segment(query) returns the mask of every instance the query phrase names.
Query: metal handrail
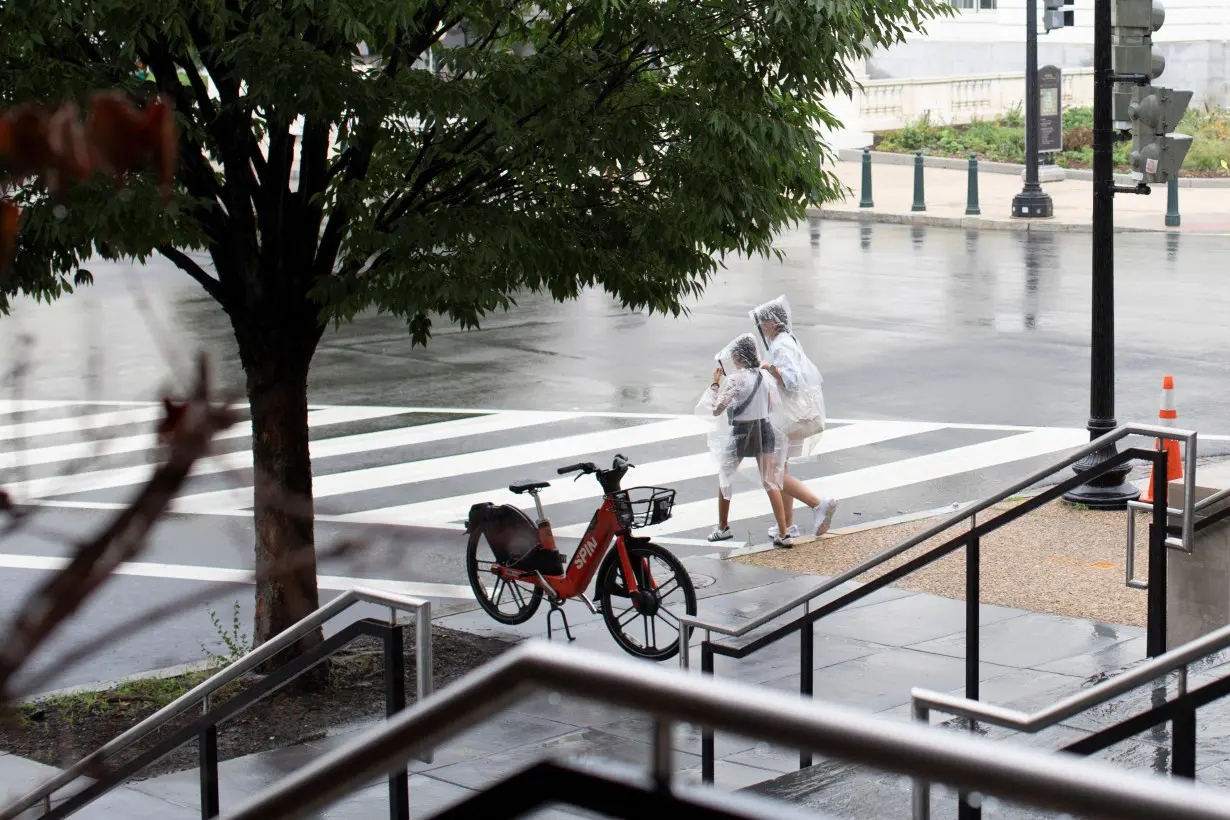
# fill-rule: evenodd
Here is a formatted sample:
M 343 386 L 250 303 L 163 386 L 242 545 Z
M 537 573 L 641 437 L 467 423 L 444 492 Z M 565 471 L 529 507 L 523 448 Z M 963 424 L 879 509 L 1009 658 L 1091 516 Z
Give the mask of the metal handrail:
M 898 545 L 881 552 L 852 568 L 756 617 L 737 626 L 732 626 L 706 621 L 700 616 L 679 615 L 683 630 L 687 636 L 696 628 L 733 637 L 740 637 L 774 620 L 782 615 L 863 574 L 1031 486 L 1041 480 L 1130 435 L 1138 435 L 1185 442 L 1184 508 L 1181 539 L 1167 537 L 1166 545 L 1181 548 L 1194 541 L 1194 481 L 1197 445 L 1197 432 L 1151 425 L 1128 424 L 1120 426 L 1073 452 L 1061 460 L 1041 469 L 1005 489 L 971 505 Z M 686 669 L 689 665 L 688 640 L 681 642 L 680 663 Z
M 1132 774 L 1095 760 L 1081 760 L 926 727 L 889 722 L 856 710 L 723 679 L 705 678 L 592 651 L 531 640 L 461 679 L 453 685 L 297 771 L 223 815 L 224 820 L 277 820 L 307 816 L 403 764 L 419 749 L 436 745 L 508 707 L 535 690 L 558 691 L 596 701 L 649 712 L 655 716 L 653 775 L 663 789 L 673 789 L 672 723 L 684 721 L 801 748 L 917 778 L 934 780 L 1048 809 L 1117 820 L 1230 820 L 1230 798 L 1194 784 Z
M 912 688 L 911 695 L 917 717 L 920 709 L 933 710 L 1031 734 L 1043 730 L 1176 670 L 1185 669 L 1189 664 L 1210 654 L 1230 647 L 1230 626 L 1226 626 L 1161 655 L 1125 673 L 1065 699 L 1031 715 L 998 706 L 921 688 Z
M 416 680 L 418 699 L 422 700 L 431 694 L 433 686 L 431 642 L 431 605 L 429 600 L 390 593 L 368 588 L 354 588 L 343 593 L 140 722 L 95 751 L 0 810 L 0 820 L 13 820 L 24 811 L 42 801 L 118 752 L 126 748 L 192 707 L 205 702 L 209 695 L 236 680 L 290 646 L 336 615 L 358 603 L 369 603 L 415 614 L 416 638 Z
M 1128 512 L 1126 519 L 1126 537 L 1125 580 L 1128 587 L 1145 591 L 1148 587 L 1147 583 L 1134 579 L 1136 518 L 1132 511 L 1152 511 L 1152 504 L 1136 500 L 1127 502 Z M 1193 519 L 1206 509 L 1230 498 L 1230 488 L 1225 488 L 1195 503 Z M 1171 518 L 1183 515 L 1182 510 L 1168 506 L 1165 513 Z M 1190 554 L 1193 545 L 1190 540 L 1184 539 L 1185 543 L 1181 550 Z M 1196 521 L 1192 527 L 1200 527 L 1200 522 Z M 1167 546 L 1176 546 L 1168 540 Z

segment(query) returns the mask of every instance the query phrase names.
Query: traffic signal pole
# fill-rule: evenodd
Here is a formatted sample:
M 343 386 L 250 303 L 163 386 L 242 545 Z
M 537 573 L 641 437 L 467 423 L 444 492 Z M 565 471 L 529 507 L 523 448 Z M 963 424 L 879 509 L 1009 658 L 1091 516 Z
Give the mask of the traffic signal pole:
M 1161 27 L 1165 10 L 1151 0 L 1094 0 L 1094 115 L 1092 249 L 1092 292 L 1090 417 L 1087 426 L 1092 441 L 1117 427 L 1114 408 L 1114 197 L 1115 193 L 1150 194 L 1149 183 L 1161 183 L 1177 177 L 1192 138 L 1174 133 L 1192 93 L 1151 87 L 1151 83 L 1164 69 L 1164 60 L 1152 52 L 1151 32 Z M 1140 492 L 1125 481 L 1131 466 L 1125 465 L 1064 494 L 1064 501 L 1101 509 L 1121 509 Z M 1133 144 L 1129 160 L 1138 183 L 1131 187 L 1115 185 L 1113 152 L 1119 129 L 1130 130 Z M 1116 456 L 1117 447 L 1112 443 L 1073 466 L 1080 474 Z M 1138 86 L 1132 93 L 1117 93 L 1115 85 Z
M 1090 416 L 1087 426 L 1092 441 L 1116 428 L 1114 377 L 1114 176 L 1113 153 L 1116 134 L 1113 126 L 1112 99 L 1114 85 L 1111 58 L 1111 0 L 1094 0 L 1093 208 L 1092 217 L 1092 329 L 1090 371 Z M 1065 501 L 1100 509 L 1119 509 L 1141 493 L 1125 481 L 1131 465 L 1122 467 L 1064 494 Z M 1112 443 L 1074 465 L 1075 473 L 1082 473 L 1114 457 L 1119 450 Z

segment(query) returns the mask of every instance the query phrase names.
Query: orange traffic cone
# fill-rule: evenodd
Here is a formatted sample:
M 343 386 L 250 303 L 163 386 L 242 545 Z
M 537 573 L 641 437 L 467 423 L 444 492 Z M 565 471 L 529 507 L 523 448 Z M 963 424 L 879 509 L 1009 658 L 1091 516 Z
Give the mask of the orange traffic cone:
M 1168 427 L 1174 427 L 1177 419 L 1177 413 L 1174 397 L 1174 381 L 1172 376 L 1164 377 L 1159 414 L 1159 426 Z M 1182 460 L 1179 441 L 1168 439 L 1162 445 L 1167 453 L 1167 482 L 1183 478 Z M 1151 467 L 1149 483 L 1140 499 L 1142 502 L 1149 503 L 1153 501 L 1152 491 L 1153 483 L 1153 470 Z

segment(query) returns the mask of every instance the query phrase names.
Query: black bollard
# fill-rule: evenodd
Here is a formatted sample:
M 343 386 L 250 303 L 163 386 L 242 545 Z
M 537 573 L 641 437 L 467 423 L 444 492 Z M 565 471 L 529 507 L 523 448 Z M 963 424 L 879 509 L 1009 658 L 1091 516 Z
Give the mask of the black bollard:
M 874 205 L 872 194 L 872 175 L 870 149 L 864 147 L 862 159 L 862 193 L 859 208 L 872 208 Z
M 965 214 L 971 216 L 980 215 L 978 180 L 978 161 L 974 152 L 970 152 L 969 159 L 967 203 Z
M 911 209 L 914 212 L 926 211 L 925 203 L 923 173 L 924 163 L 922 155 L 922 150 L 917 150 L 915 160 L 914 191 L 914 200 Z
M 1182 224 L 1179 210 L 1178 189 L 1178 178 L 1171 178 L 1168 182 L 1168 189 L 1167 210 L 1165 218 L 1165 226 L 1170 227 L 1178 227 Z

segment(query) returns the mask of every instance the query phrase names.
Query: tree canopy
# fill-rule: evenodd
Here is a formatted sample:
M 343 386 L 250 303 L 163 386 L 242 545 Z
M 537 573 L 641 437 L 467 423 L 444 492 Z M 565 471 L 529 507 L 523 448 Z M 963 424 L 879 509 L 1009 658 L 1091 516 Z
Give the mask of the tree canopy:
M 276 508 L 272 486 L 311 497 L 306 412 L 306 373 L 323 328 L 372 307 L 404 317 L 413 342 L 426 343 L 434 317 L 469 328 L 528 289 L 565 301 L 589 286 L 603 288 L 628 307 L 678 313 L 687 298 L 701 291 L 723 255 L 770 253 L 774 233 L 804 216 L 806 207 L 841 195 L 818 130 L 838 126 L 823 100 L 853 90 L 848 63 L 899 41 L 951 7 L 943 0 L 431 0 L 0 0 L 0 98 L 5 102 L 83 100 L 96 88 L 120 88 L 139 99 L 161 91 L 174 101 L 180 134 L 177 189 L 165 208 L 152 181 L 138 179 L 120 194 L 102 178 L 75 188 L 61 209 L 35 184 L 15 192 L 23 210 L 20 246 L 6 290 L 52 299 L 90 277 L 80 266 L 92 252 L 110 258 L 164 255 L 197 281 L 226 311 L 235 330 L 253 412 L 258 569 L 267 555 L 312 548 L 311 520 Z M 298 597 L 258 586 L 258 642 L 316 602 L 314 565 L 297 576 Z M 209 252 L 209 270 L 184 252 L 193 249 Z

